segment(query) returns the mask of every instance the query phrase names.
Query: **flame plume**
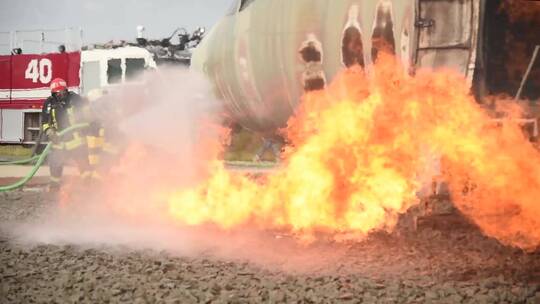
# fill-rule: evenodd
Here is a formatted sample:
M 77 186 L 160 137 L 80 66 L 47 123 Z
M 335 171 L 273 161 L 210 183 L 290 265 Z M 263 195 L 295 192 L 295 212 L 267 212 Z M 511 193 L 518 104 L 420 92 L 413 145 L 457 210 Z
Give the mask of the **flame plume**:
M 302 239 L 311 240 L 320 233 L 333 235 L 338 239 L 361 239 L 374 230 L 394 230 L 399 216 L 419 202 L 417 194 L 422 188 L 426 176 L 442 174 L 449 186 L 454 204 L 488 235 L 510 245 L 528 249 L 535 249 L 540 243 L 540 154 L 524 136 L 519 126 L 511 118 L 517 114 L 511 112 L 499 127 L 471 95 L 464 79 L 451 71 L 419 71 L 415 77 L 407 76 L 394 57 L 381 53 L 371 75 L 367 77 L 359 67 L 342 72 L 325 90 L 308 93 L 285 130 L 291 144 L 286 150 L 282 167 L 269 174 L 262 182 L 228 170 L 217 158 L 207 163 L 205 176 L 183 186 L 174 185 L 173 179 L 152 189 L 152 195 L 145 195 L 148 200 L 160 202 L 158 210 L 174 222 L 189 226 L 214 225 L 226 230 L 257 226 L 262 229 L 283 229 L 294 233 Z M 440 161 L 441 173 L 433 165 L 433 159 Z M 132 215 L 135 207 L 130 206 L 129 210 Z M 142 161 L 136 160 L 138 169 Z

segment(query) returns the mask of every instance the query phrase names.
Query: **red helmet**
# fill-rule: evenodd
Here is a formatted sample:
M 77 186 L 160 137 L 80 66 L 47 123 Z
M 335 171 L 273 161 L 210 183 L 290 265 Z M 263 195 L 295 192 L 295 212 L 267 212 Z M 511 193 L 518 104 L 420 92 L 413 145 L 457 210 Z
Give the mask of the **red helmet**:
M 60 78 L 56 78 L 52 80 L 50 84 L 50 88 L 52 93 L 56 93 L 65 90 L 67 90 L 67 85 L 66 81 Z

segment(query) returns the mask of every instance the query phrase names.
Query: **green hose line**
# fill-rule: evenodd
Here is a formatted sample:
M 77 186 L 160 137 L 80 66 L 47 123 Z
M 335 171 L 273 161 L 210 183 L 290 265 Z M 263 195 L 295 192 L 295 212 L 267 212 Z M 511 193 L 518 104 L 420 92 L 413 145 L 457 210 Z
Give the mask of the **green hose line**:
M 37 157 L 37 161 L 30 172 L 24 177 L 15 183 L 10 185 L 0 186 L 0 192 L 5 192 L 17 189 L 23 186 L 36 174 L 38 170 L 45 160 L 52 147 L 52 142 L 50 142 L 45 148 L 41 154 Z M 69 133 L 82 128 L 88 127 L 89 124 L 86 123 L 74 125 L 63 130 L 58 133 L 58 136 L 62 136 Z
M 20 160 L 8 161 L 4 161 L 0 162 L 0 166 L 5 165 L 20 165 L 30 163 L 38 159 L 40 155 L 36 155 L 30 158 Z

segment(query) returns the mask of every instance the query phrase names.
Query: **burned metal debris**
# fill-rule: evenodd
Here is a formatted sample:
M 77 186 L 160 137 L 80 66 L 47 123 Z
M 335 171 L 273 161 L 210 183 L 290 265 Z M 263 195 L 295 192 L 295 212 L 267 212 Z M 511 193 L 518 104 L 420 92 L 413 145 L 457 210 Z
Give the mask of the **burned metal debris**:
M 191 62 L 192 51 L 201 41 L 206 31 L 204 28 L 201 27 L 190 33 L 183 28 L 178 28 L 168 37 L 161 39 L 149 39 L 141 37 L 137 37 L 136 42 L 129 42 L 124 40 L 118 41 L 112 41 L 102 44 L 94 44 L 83 47 L 83 50 L 102 49 L 112 49 L 129 46 L 134 46 L 144 48 L 152 54 L 157 65 L 178 65 L 189 66 Z M 172 39 L 177 38 L 176 42 Z

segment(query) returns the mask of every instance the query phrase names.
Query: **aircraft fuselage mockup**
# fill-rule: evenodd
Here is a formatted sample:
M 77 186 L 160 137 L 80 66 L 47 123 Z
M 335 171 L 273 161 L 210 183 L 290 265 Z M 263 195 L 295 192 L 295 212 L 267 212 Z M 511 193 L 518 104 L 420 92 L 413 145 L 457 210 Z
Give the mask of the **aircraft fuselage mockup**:
M 486 0 L 309 0 L 235 0 L 229 12 L 209 32 L 195 51 L 192 60 L 193 68 L 202 71 L 213 83 L 219 96 L 225 103 L 228 113 L 243 126 L 254 131 L 264 132 L 283 127 L 306 91 L 321 89 L 342 69 L 357 65 L 367 68 L 376 60 L 379 51 L 384 48 L 394 53 L 406 66 L 435 68 L 444 66 L 456 69 L 472 83 L 475 67 L 482 8 Z

